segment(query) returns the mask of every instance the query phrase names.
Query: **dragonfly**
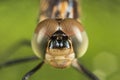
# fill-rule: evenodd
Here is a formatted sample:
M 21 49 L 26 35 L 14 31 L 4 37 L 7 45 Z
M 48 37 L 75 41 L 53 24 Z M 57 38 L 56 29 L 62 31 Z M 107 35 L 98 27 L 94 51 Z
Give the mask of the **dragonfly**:
M 84 74 L 91 80 L 99 80 L 99 78 L 85 67 L 78 61 L 78 58 L 80 58 L 86 53 L 88 46 L 88 39 L 87 34 L 79 18 L 80 14 L 80 9 L 78 6 L 78 0 L 41 0 L 40 2 L 40 6 L 41 6 L 37 25 L 33 34 L 32 40 L 25 40 L 21 41 L 15 45 L 11 47 L 8 51 L 9 52 L 10 50 L 10 53 L 14 53 L 14 50 L 24 46 L 32 47 L 33 51 L 34 52 L 36 56 L 33 56 L 19 59 L 7 61 L 7 62 L 0 64 L 0 68 L 2 68 L 6 67 L 20 63 L 32 61 L 36 60 L 40 60 L 40 63 L 37 65 L 32 69 L 25 74 L 21 79 L 24 80 L 28 80 L 30 76 L 31 76 L 37 71 L 46 63 L 56 68 L 63 69 L 67 68 L 71 66 L 72 67 L 78 71 L 83 73 Z

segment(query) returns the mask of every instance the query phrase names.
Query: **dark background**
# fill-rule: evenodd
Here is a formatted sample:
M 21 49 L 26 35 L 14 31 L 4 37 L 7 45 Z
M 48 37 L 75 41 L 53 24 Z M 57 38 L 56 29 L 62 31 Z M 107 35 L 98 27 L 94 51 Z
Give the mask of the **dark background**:
M 81 58 L 79 59 L 87 68 L 100 77 L 101 80 L 120 80 L 120 68 L 119 70 L 120 64 L 119 65 L 120 57 L 120 28 L 120 0 L 82 0 L 82 11 L 83 9 L 82 16 L 82 22 L 85 28 L 89 38 L 89 46 L 88 50 L 85 55 Z M 21 57 L 25 57 L 29 55 L 34 55 L 32 49 L 27 47 L 23 47 L 18 50 L 12 55 L 9 57 L 4 57 L 8 55 L 7 54 L 3 54 L 5 50 L 9 48 L 12 45 L 25 38 L 26 39 L 31 39 L 35 28 L 37 23 L 38 12 L 39 6 L 39 0 L 0 0 L 0 62 L 4 62 L 5 60 L 16 59 Z M 72 68 L 68 68 L 63 70 L 59 69 L 55 69 L 50 66 L 46 64 L 40 69 L 42 70 L 37 71 L 37 73 L 32 76 L 29 80 L 88 80 L 85 76 L 80 73 L 80 74 Z M 34 61 L 36 62 L 31 62 L 17 65 L 1 69 L 0 70 L 0 80 L 21 80 L 22 76 L 31 69 L 39 63 L 39 61 Z

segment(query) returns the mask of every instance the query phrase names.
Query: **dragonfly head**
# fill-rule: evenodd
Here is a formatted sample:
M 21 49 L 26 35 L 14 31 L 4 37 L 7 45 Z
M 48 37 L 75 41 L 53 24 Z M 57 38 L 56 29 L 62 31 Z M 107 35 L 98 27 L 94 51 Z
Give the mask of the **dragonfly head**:
M 76 20 L 69 18 L 65 19 L 47 19 L 43 21 L 40 22 L 37 26 L 35 30 L 35 32 L 33 36 L 32 43 L 32 47 L 35 54 L 40 58 L 44 60 L 51 65 L 57 68 L 64 68 L 70 66 L 73 60 L 76 58 L 82 57 L 85 53 L 87 49 L 88 45 L 88 40 L 87 35 L 81 24 Z

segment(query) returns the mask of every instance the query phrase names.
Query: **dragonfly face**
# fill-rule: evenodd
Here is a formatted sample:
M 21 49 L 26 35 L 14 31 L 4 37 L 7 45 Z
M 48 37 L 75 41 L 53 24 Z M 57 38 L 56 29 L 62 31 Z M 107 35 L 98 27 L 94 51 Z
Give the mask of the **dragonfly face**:
M 48 44 L 45 56 L 46 61 L 52 65 L 53 66 L 57 68 L 63 68 L 69 66 L 74 58 L 75 58 L 75 54 L 74 54 L 72 45 L 71 41 L 67 35 L 62 31 L 61 30 L 57 30 L 50 38 L 50 41 L 49 39 Z
M 73 19 L 68 18 L 66 19 L 47 19 L 39 23 L 35 31 L 35 33 L 32 40 L 32 46 L 35 53 L 35 54 L 41 58 L 42 58 L 51 65 L 57 68 L 64 68 L 70 66 L 72 62 L 75 58 L 81 57 L 85 52 L 87 48 L 88 43 L 87 36 L 81 24 L 77 21 Z

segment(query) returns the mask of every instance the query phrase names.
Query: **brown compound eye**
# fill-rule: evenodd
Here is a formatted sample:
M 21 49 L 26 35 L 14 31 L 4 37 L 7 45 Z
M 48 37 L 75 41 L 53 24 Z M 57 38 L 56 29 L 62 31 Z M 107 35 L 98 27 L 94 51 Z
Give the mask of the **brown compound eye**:
M 72 46 L 74 50 L 74 52 L 77 58 L 82 57 L 85 53 L 87 51 L 88 43 L 88 38 L 85 30 L 84 29 L 82 24 L 78 21 L 70 18 L 68 18 L 64 19 L 63 21 L 61 21 L 60 25 L 65 33 L 66 34 L 71 38 Z
M 37 26 L 34 33 L 32 40 L 32 48 L 34 52 L 38 57 L 43 59 L 45 55 L 46 49 L 48 42 L 50 36 L 55 32 L 58 25 L 59 24 L 55 21 L 57 20 L 51 19 L 47 19 L 45 20 L 40 22 Z

